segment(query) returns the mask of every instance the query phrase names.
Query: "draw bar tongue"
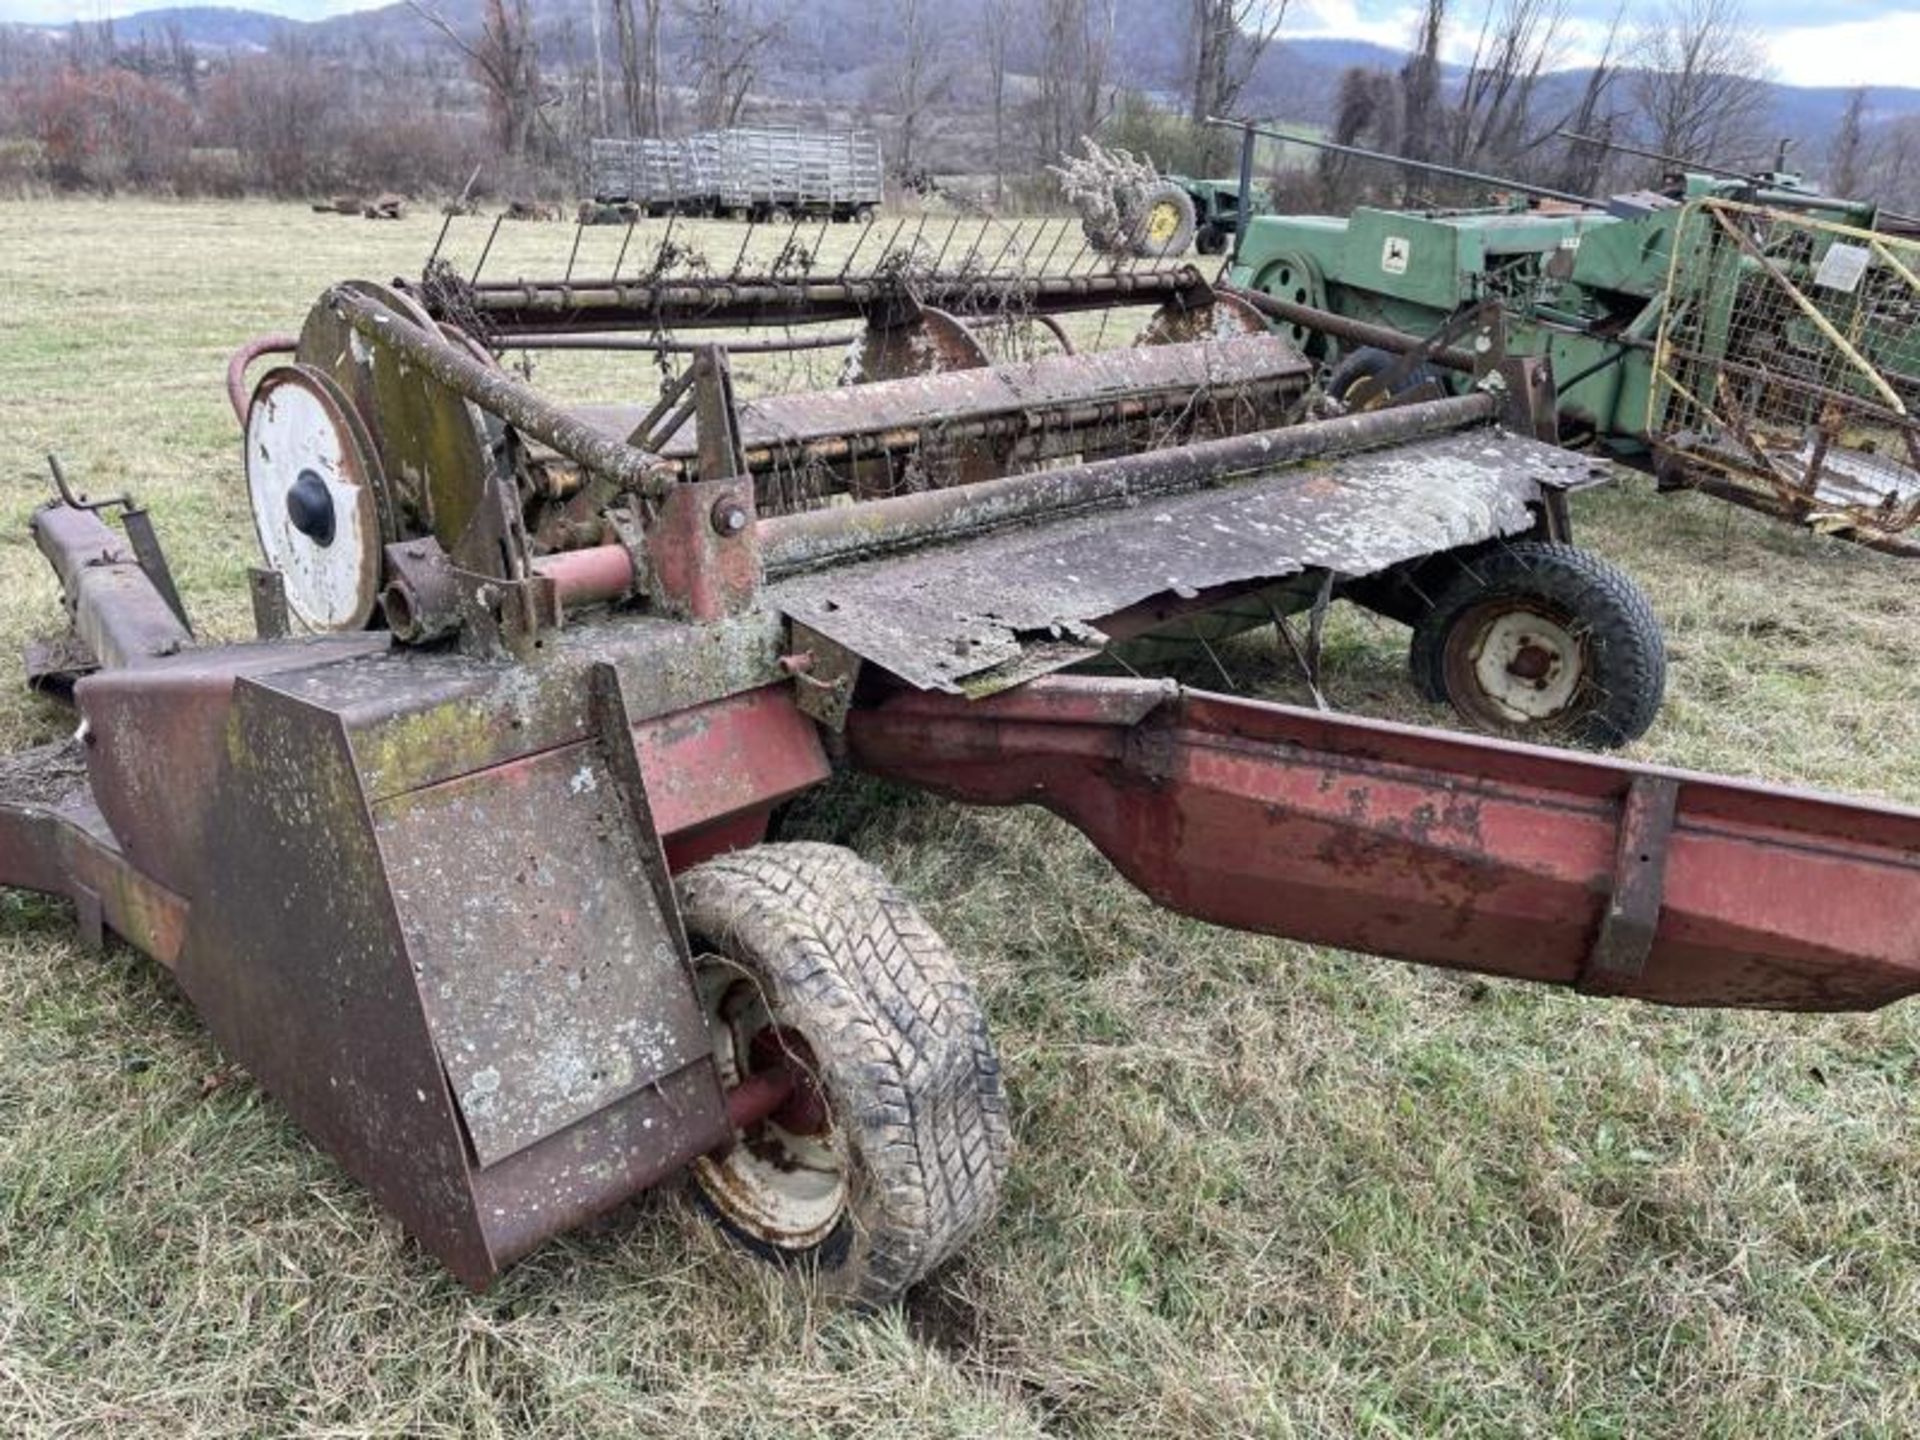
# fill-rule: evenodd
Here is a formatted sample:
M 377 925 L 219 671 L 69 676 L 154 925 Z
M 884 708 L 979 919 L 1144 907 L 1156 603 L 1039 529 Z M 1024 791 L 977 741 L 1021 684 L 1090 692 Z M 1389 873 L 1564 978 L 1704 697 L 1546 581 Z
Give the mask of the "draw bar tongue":
M 981 702 L 944 694 L 904 693 L 848 717 L 853 761 L 867 771 L 978 804 L 1040 803 L 1081 829 L 1134 884 L 1159 904 L 1217 924 L 1399 959 L 1666 1003 L 1807 1011 L 1871 1010 L 1920 990 L 1920 812 L 1640 766 L 1579 754 L 1242 700 L 1145 681 L 1052 676 Z

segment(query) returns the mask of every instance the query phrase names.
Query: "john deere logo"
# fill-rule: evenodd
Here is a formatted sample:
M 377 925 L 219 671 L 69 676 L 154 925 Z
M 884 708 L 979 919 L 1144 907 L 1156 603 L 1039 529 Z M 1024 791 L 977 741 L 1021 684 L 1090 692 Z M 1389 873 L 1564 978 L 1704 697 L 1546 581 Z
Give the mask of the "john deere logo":
M 1381 266 L 1383 272 L 1393 275 L 1404 275 L 1408 268 L 1411 252 L 1411 244 L 1407 238 L 1396 236 L 1388 236 L 1384 245 Z

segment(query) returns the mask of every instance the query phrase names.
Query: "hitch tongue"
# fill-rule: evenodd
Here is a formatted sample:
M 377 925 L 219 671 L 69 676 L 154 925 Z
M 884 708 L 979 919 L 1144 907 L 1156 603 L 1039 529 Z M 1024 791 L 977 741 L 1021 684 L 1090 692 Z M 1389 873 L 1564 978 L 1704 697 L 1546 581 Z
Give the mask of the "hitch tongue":
M 983 701 L 911 692 L 848 718 L 853 763 L 870 772 L 977 804 L 1039 803 L 1083 830 L 1130 881 L 1161 905 L 1217 924 L 1394 958 L 1676 1005 L 1819 1011 L 1871 1010 L 1920 991 L 1920 811 L 1635 765 L 1591 756 L 1123 680 L 1051 676 Z

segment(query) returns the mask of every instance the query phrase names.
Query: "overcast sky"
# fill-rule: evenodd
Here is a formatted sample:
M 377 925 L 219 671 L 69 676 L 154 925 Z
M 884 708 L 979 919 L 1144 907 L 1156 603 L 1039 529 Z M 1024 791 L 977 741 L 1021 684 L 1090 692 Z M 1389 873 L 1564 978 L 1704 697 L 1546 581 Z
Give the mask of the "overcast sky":
M 1915 84 L 1913 56 L 1920 53 L 1920 4 L 1887 3 L 1883 0 L 1746 0 L 1746 15 L 1767 37 L 1777 80 L 1800 85 Z M 1282 33 L 1294 38 L 1347 36 L 1405 48 L 1412 33 L 1416 7 L 1405 0 L 1293 0 Z M 0 0 L 0 20 L 61 22 L 163 7 L 167 0 Z M 1569 0 L 1564 63 L 1575 66 L 1597 53 L 1618 0 Z M 374 7 L 387 0 L 255 0 L 243 7 L 308 19 Z M 1660 13 L 1661 3 L 1627 0 L 1628 22 Z M 1479 12 L 1478 0 L 1462 0 L 1458 7 L 1465 15 Z M 1471 45 L 1464 35 L 1457 44 Z

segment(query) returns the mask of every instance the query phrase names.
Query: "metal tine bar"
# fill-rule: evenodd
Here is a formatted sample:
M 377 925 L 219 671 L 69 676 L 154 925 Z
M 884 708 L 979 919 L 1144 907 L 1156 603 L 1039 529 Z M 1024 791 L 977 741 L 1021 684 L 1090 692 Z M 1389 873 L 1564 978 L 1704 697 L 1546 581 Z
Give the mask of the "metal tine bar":
M 1000 266 L 1010 252 L 1017 248 L 1020 237 L 1025 228 L 1025 220 L 1016 222 L 1001 249 L 996 255 L 988 271 L 989 275 L 998 276 Z
M 921 238 L 927 222 L 927 216 L 924 211 L 920 217 L 908 246 L 909 264 L 913 255 L 917 253 Z
M 504 211 L 496 216 L 469 283 L 477 285 L 505 216 Z
M 896 224 L 893 232 L 883 246 L 881 250 L 879 259 L 874 268 L 869 270 L 864 278 L 870 278 L 878 272 L 878 266 L 886 263 L 889 257 L 894 253 L 901 232 L 907 223 L 904 216 Z
M 659 246 L 656 252 L 655 261 L 650 273 L 656 277 L 664 273 L 668 263 L 667 255 L 675 225 L 679 217 L 677 203 L 669 209 L 666 226 Z
M 456 214 L 462 212 L 468 203 L 473 189 L 483 168 L 481 164 L 476 164 L 459 196 L 452 206 L 446 210 L 438 235 L 423 270 L 430 269 L 438 258 Z
M 642 214 L 642 208 L 637 205 L 624 233 L 622 242 L 611 277 L 612 282 L 617 284 L 624 259 Z
M 836 278 L 843 280 L 847 277 L 867 238 L 875 227 L 875 222 L 869 218 L 856 240 L 856 244 L 849 253 Z
M 957 273 L 964 274 L 979 248 L 981 241 L 985 238 L 987 225 L 983 224 L 976 232 L 971 245 L 957 267 Z
M 570 284 L 585 227 L 584 213 L 577 221 L 569 256 L 563 277 L 562 285 Z
M 1056 231 L 1053 243 L 1041 264 L 1038 273 L 1043 276 L 1048 273 L 1054 258 L 1070 230 L 1070 221 L 1061 223 L 1060 228 Z
M 941 264 L 956 234 L 960 224 L 960 219 L 956 217 L 947 236 L 934 260 L 931 268 L 934 273 L 939 273 Z
M 733 280 L 739 276 L 748 249 L 758 222 L 749 217 L 746 231 L 732 268 L 728 273 L 727 280 Z

